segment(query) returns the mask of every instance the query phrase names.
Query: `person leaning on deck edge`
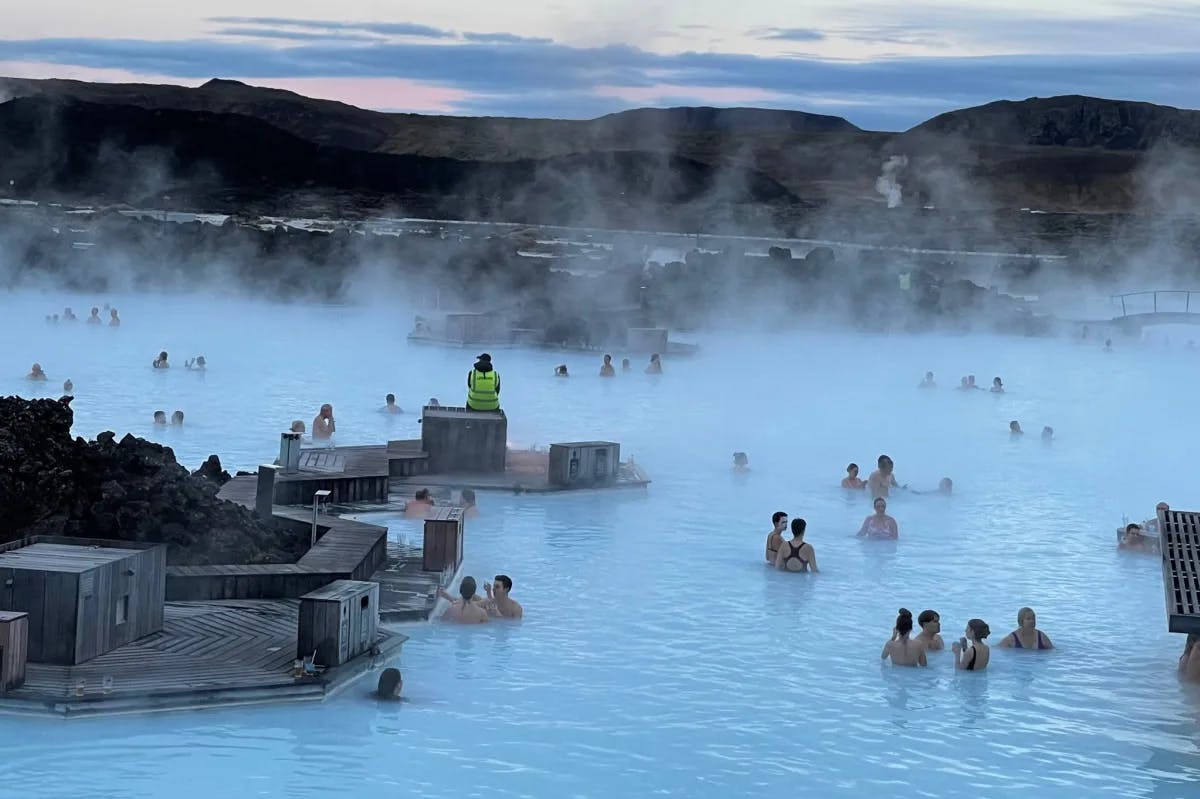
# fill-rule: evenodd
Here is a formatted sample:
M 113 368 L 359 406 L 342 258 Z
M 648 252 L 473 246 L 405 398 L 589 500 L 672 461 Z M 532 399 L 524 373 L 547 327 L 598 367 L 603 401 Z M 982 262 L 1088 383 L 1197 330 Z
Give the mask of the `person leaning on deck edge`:
M 479 355 L 473 369 L 468 375 L 468 393 L 466 405 L 468 410 L 479 411 L 495 411 L 499 409 L 500 378 L 498 373 L 491 364 L 491 355 L 484 353 Z

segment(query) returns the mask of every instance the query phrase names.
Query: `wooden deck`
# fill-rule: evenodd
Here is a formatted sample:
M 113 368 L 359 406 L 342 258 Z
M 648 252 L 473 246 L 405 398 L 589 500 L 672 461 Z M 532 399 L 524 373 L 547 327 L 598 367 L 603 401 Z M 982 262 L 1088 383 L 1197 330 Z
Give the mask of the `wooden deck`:
M 387 445 L 374 446 L 328 447 L 302 449 L 299 471 L 290 473 L 279 471 L 275 475 L 274 504 L 287 505 L 311 504 L 315 491 L 329 490 L 331 502 L 384 501 L 390 489 L 390 459 Z
M 383 666 L 395 656 L 406 637 L 394 632 L 380 631 L 374 655 L 361 657 L 343 666 L 325 671 L 320 677 L 293 678 L 292 667 L 297 654 L 298 600 L 167 603 L 163 630 L 75 667 L 28 663 L 25 685 L 0 697 L 0 713 L 64 716 L 68 717 L 280 702 L 318 701 L 340 690 L 365 672 Z
M 1200 513 L 1170 510 L 1157 512 L 1163 563 L 1163 576 L 1169 632 L 1182 633 L 1200 633 Z

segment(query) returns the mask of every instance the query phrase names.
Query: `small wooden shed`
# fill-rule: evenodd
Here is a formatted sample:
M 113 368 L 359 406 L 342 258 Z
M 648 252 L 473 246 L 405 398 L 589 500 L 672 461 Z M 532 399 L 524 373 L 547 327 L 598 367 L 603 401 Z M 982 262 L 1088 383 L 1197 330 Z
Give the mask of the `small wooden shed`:
M 314 664 L 327 667 L 339 666 L 368 651 L 375 645 L 378 637 L 379 603 L 379 583 L 369 581 L 337 580 L 301 597 L 297 641 L 297 657 L 303 659 L 315 655 Z
M 428 454 L 428 471 L 433 474 L 462 473 L 486 474 L 504 472 L 507 449 L 507 420 L 504 411 L 471 411 L 463 407 L 441 407 L 425 406 L 422 411 L 422 430 L 421 449 Z
M 23 612 L 0 611 L 0 694 L 18 688 L 24 683 L 27 656 L 28 614 Z
M 0 608 L 28 613 L 28 661 L 74 666 L 150 634 L 161 631 L 163 627 L 167 552 L 163 545 L 57 537 L 40 537 L 12 544 L 0 551 Z
M 431 509 L 424 522 L 423 539 L 423 570 L 439 572 L 445 571 L 456 572 L 463 558 L 464 508 L 449 506 L 442 506 Z

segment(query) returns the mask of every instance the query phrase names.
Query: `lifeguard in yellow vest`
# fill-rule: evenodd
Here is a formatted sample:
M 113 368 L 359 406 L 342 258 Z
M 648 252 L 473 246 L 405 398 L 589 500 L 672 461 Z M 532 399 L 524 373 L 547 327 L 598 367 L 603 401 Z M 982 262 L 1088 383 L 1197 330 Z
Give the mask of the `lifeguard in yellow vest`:
M 468 388 L 467 409 L 477 411 L 494 411 L 499 409 L 500 377 L 491 362 L 491 356 L 486 353 L 479 355 L 473 369 L 468 375 L 467 384 Z

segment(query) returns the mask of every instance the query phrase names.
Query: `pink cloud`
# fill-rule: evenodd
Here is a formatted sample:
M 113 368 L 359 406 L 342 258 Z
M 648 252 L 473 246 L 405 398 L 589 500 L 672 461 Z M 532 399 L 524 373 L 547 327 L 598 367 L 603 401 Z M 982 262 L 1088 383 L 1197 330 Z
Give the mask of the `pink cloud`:
M 312 98 L 334 100 L 364 108 L 423 113 L 452 113 L 456 104 L 471 95 L 463 90 L 398 78 L 257 78 L 245 81 L 254 85 L 287 90 Z M 54 78 L 96 82 L 169 84 L 194 87 L 206 81 L 136 73 L 120 69 L 96 68 L 28 62 L 0 61 L 0 75 L 22 78 Z

